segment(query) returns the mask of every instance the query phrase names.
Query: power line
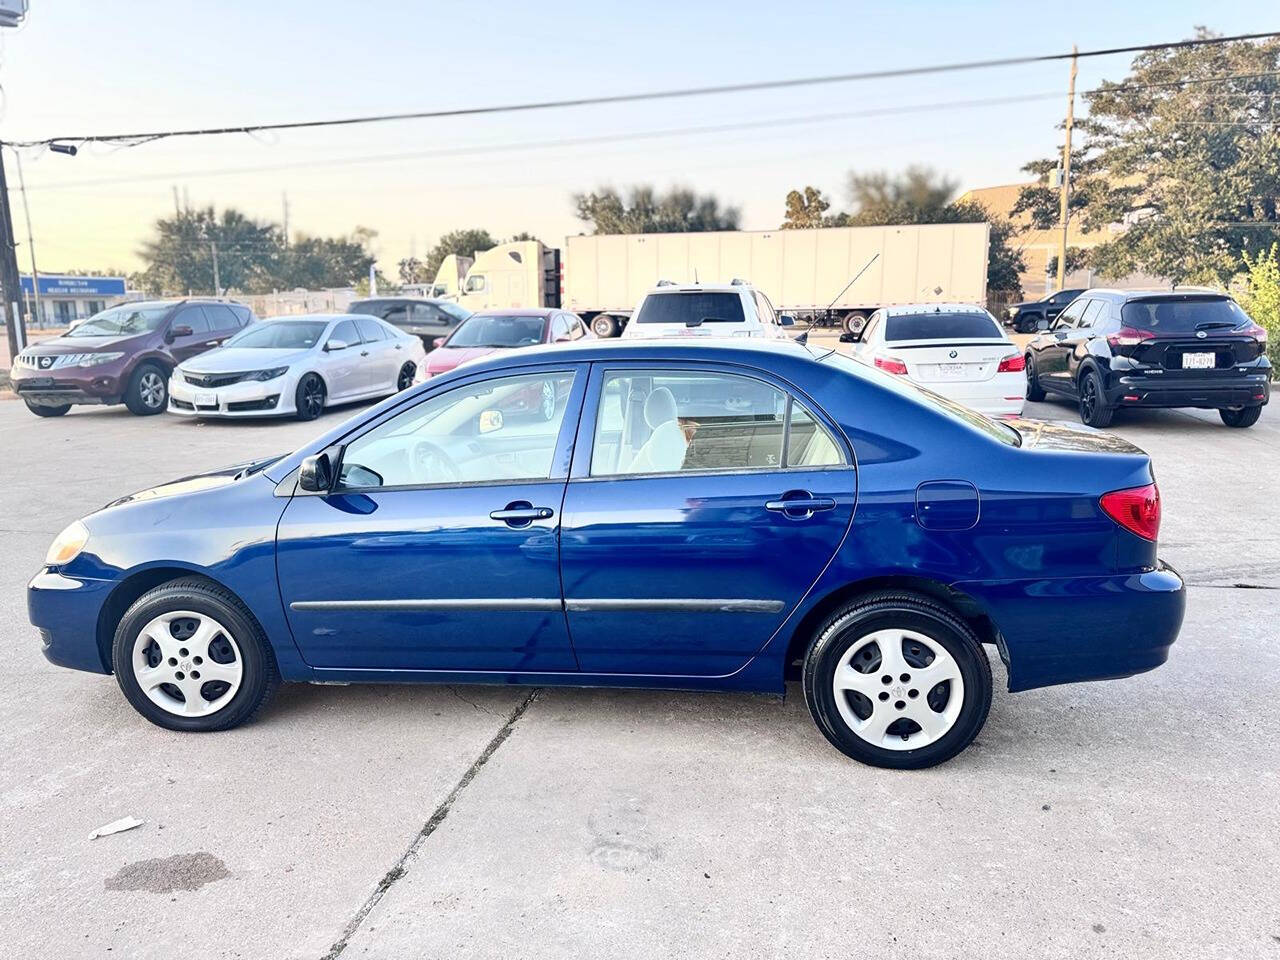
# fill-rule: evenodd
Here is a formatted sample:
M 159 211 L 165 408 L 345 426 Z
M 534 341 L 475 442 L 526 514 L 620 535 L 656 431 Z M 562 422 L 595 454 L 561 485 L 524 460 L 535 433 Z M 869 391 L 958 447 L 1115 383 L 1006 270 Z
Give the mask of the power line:
M 422 119 L 433 119 L 648 101 L 780 89 L 983 69 L 1123 54 L 1187 48 L 1280 37 L 1280 32 L 1262 32 L 1222 37 L 1210 37 L 1179 41 L 1007 58 L 1000 58 L 821 76 L 671 89 L 591 97 L 582 97 L 487 106 L 369 115 L 331 119 L 117 134 L 71 135 L 10 142 L 12 146 L 23 147 L 80 145 L 97 142 L 111 142 L 135 146 L 161 139 L 331 127 Z

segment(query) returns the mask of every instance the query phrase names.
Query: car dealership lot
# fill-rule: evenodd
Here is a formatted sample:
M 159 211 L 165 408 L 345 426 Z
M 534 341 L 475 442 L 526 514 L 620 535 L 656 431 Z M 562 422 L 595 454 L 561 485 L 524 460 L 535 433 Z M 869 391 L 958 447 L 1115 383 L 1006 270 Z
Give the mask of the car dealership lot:
M 1250 956 L 1277 950 L 1274 873 L 1280 842 L 1268 822 L 1280 782 L 1280 722 L 1273 702 L 1280 671 L 1280 558 L 1271 485 L 1280 468 L 1280 421 L 1270 409 L 1251 430 L 1228 430 L 1213 411 L 1122 413 L 1113 429 L 1152 453 L 1165 504 L 1161 552 L 1189 581 L 1187 624 L 1167 666 L 1131 680 L 1004 694 L 1001 665 L 989 724 L 969 751 L 936 770 L 902 774 L 856 765 L 832 749 L 810 723 L 796 688 L 779 698 L 629 691 L 502 689 L 471 687 L 286 687 L 257 723 L 222 735 L 184 736 L 146 725 L 127 705 L 111 680 L 47 665 L 23 610 L 23 586 L 62 525 L 125 492 L 211 466 L 288 449 L 351 412 L 328 412 L 319 423 L 193 423 L 173 417 L 134 418 L 121 409 L 77 409 L 58 421 L 35 421 L 19 402 L 0 403 L 0 435 L 9 465 L 1 496 L 7 547 L 0 562 L 0 646 L 10 667 L 0 678 L 0 932 L 14 955 L 323 957 L 337 946 L 345 956 L 758 955 L 771 953 L 954 956 Z M 139 829 L 89 842 L 92 829 L 129 814 L 146 821 Z M 1076 419 L 1071 405 L 1028 404 L 1028 415 Z

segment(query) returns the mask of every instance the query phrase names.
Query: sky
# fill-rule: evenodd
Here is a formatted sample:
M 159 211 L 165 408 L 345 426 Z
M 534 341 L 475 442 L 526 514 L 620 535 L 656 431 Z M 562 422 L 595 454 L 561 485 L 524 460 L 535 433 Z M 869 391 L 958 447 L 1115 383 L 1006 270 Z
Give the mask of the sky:
M 229 125 L 472 106 L 856 72 L 1154 42 L 1186 38 L 1198 24 L 1228 34 L 1280 29 L 1273 2 L 1124 4 L 1076 0 L 1057 17 L 1046 3 L 907 2 L 567 3 L 438 3 L 247 0 L 96 3 L 34 0 L 21 28 L 0 31 L 0 140 Z M 1056 63 L 663 101 L 266 134 L 162 141 L 126 149 L 91 145 L 74 157 L 24 150 L 23 166 L 39 270 L 139 269 L 138 246 L 179 197 L 194 206 L 236 207 L 254 217 L 281 221 L 287 195 L 290 234 L 338 235 L 362 225 L 377 231 L 374 250 L 389 276 L 402 257 L 423 255 L 443 232 L 481 226 L 500 238 L 526 229 L 554 246 L 586 227 L 574 217 L 571 194 L 607 185 L 689 186 L 741 208 L 743 229 L 777 228 L 788 190 L 814 184 L 844 209 L 847 173 L 930 165 L 966 189 L 1022 181 L 1021 165 L 1058 150 L 1069 65 Z M 1081 60 L 1078 90 L 1126 75 L 1129 56 Z M 21 269 L 31 266 L 20 195 L 11 192 Z M 5 155 L 10 187 L 18 185 L 12 152 Z

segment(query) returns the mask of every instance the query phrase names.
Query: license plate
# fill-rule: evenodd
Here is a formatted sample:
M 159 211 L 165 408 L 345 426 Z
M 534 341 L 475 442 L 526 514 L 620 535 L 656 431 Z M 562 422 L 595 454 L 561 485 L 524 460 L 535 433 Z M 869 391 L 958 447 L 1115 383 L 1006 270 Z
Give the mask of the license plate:
M 1211 352 L 1197 352 L 1195 353 L 1184 353 L 1182 359 L 1182 367 L 1185 369 L 1212 369 L 1215 365 L 1215 354 Z
M 965 375 L 967 365 L 962 363 L 942 363 L 938 365 L 940 376 L 946 378 L 957 378 Z
M 198 406 L 217 406 L 217 395 L 214 393 L 196 393 L 195 402 Z

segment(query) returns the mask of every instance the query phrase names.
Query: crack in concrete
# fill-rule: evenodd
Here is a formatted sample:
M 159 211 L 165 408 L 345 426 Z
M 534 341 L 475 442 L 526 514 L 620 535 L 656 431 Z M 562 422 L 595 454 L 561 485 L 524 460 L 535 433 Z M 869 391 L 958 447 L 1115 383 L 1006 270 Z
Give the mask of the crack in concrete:
M 379 882 L 365 902 L 348 923 L 322 960 L 335 960 L 343 953 L 351 939 L 382 898 L 407 871 L 409 863 L 431 835 L 445 819 L 456 801 L 482 768 L 507 739 L 517 723 L 540 693 L 540 689 L 535 689 L 514 709 L 502 726 L 432 814 L 398 860 Z

